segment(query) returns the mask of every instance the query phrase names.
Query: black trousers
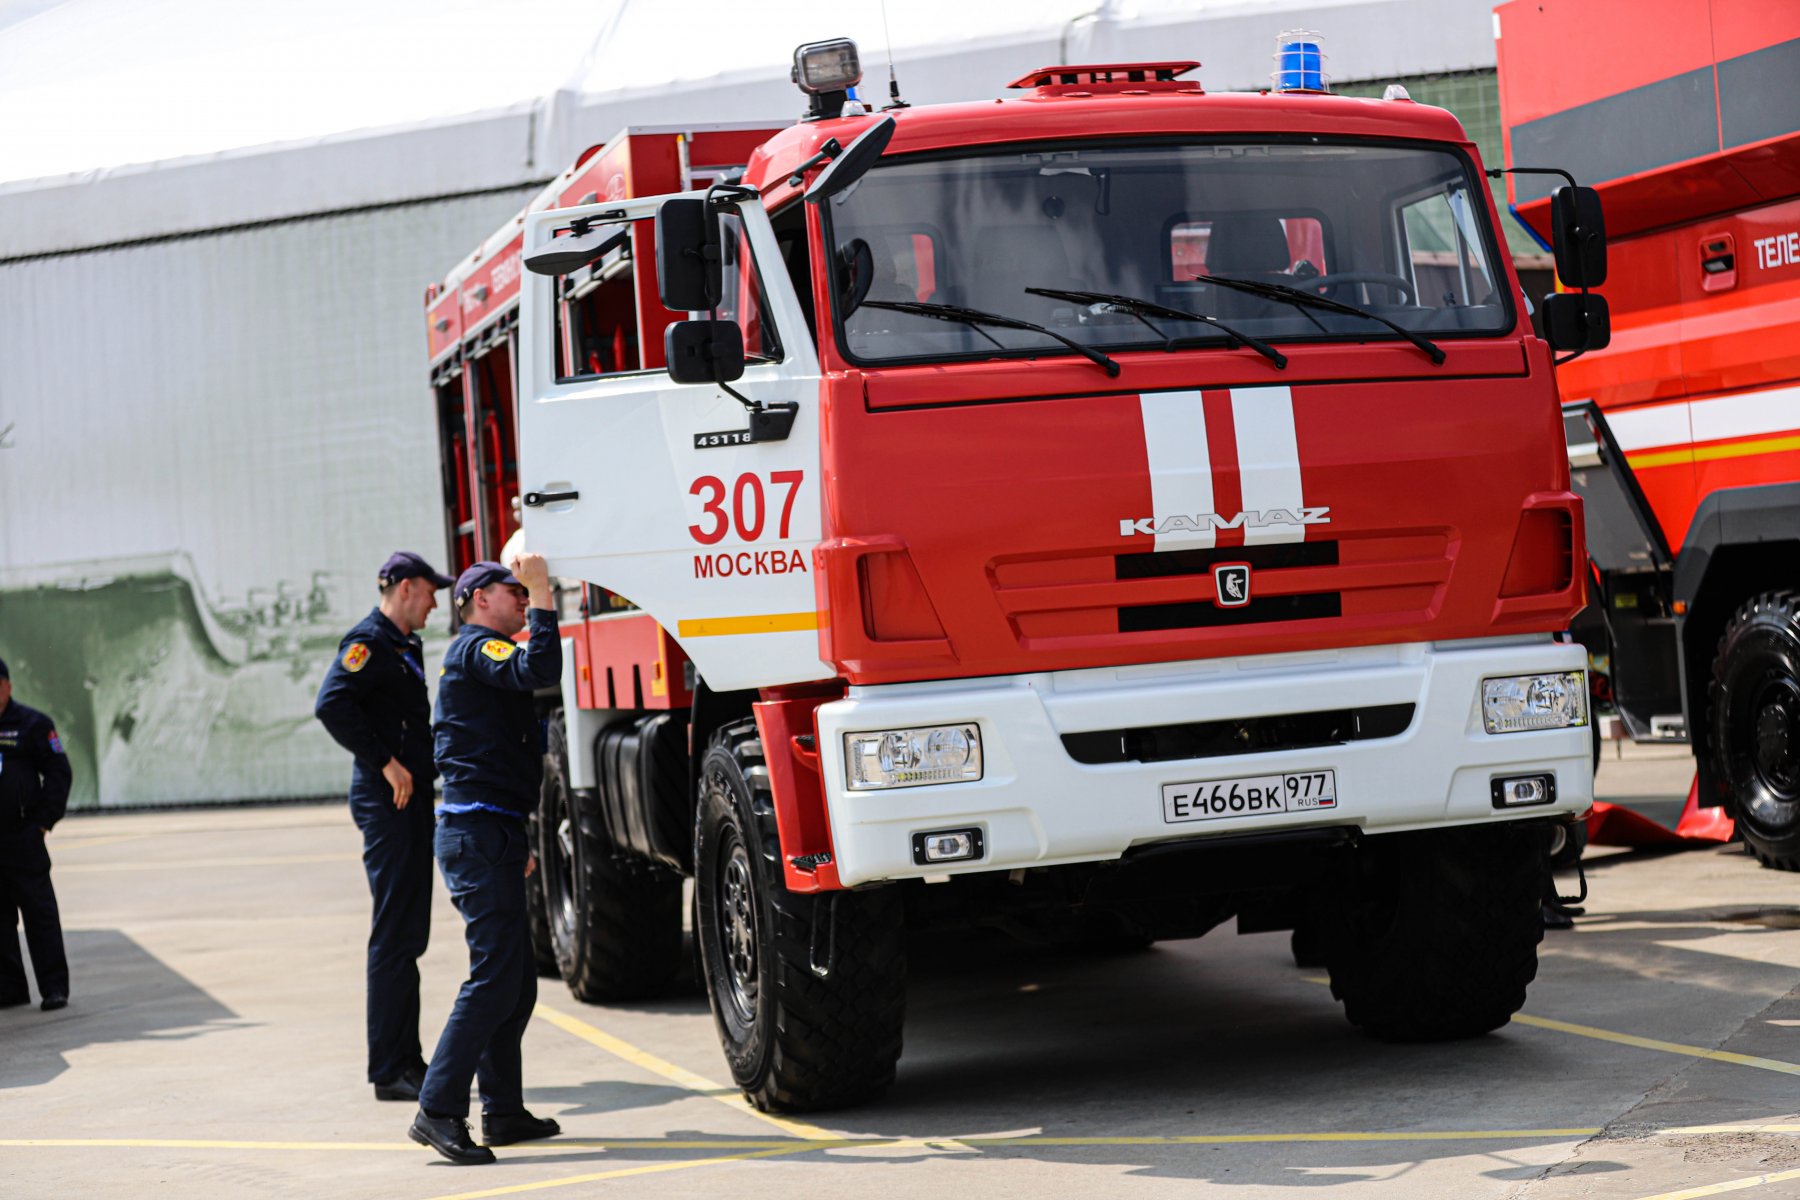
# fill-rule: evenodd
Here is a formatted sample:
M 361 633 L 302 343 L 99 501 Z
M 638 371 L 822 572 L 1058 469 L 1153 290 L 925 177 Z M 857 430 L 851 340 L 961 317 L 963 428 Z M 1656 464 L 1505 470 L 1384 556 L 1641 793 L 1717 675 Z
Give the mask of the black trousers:
M 431 1061 L 421 1093 L 421 1106 L 437 1114 L 468 1116 L 470 1082 L 478 1076 L 484 1113 L 499 1115 L 523 1111 L 521 1042 L 537 999 L 537 974 L 530 946 L 524 869 L 529 855 L 524 821 L 492 812 L 441 815 L 436 834 L 437 855 L 445 882 L 466 924 L 471 966 Z
M 368 1081 L 388 1083 L 409 1070 L 423 1068 L 419 1030 L 420 1013 L 418 960 L 426 951 L 429 938 L 434 817 L 430 787 L 415 791 L 404 810 L 394 809 L 391 789 L 378 773 L 371 778 L 359 769 L 353 781 L 348 802 L 364 841 L 363 860 L 373 903 L 367 954 L 367 1005 Z
M 42 832 L 35 828 L 0 831 L 0 910 L 6 915 L 8 930 L 0 936 L 0 1004 L 27 1002 L 29 995 L 17 931 L 22 916 L 26 943 L 29 947 L 40 996 L 69 994 L 69 972 L 63 944 L 58 905 L 50 878 L 51 862 Z

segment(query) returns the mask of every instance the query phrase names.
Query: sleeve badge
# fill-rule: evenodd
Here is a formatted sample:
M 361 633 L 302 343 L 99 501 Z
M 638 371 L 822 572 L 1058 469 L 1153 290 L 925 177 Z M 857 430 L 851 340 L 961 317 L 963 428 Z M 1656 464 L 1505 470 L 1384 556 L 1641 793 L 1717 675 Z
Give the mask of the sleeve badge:
M 489 639 L 481 646 L 481 652 L 487 657 L 497 662 L 503 662 L 510 658 L 518 649 L 518 644 L 511 641 L 496 639 Z
M 358 642 L 351 645 L 345 652 L 342 659 L 342 663 L 345 669 L 352 673 L 360 671 L 368 662 L 370 655 L 369 647 L 365 644 Z
M 60 755 L 65 753 L 63 746 L 58 734 L 52 729 L 48 736 L 48 744 L 53 753 Z

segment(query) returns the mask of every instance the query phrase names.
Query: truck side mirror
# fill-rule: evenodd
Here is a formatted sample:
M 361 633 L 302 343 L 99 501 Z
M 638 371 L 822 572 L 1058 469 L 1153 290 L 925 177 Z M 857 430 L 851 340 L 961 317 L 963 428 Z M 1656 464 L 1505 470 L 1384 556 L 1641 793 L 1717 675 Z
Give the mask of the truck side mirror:
M 664 307 L 677 312 L 709 310 L 719 298 L 720 253 L 717 218 L 704 199 L 682 197 L 665 201 L 658 210 L 656 218 L 656 268 L 660 301 Z
M 1606 299 L 1601 295 L 1585 292 L 1565 292 L 1544 297 L 1542 313 L 1545 340 L 1556 350 L 1577 354 L 1606 347 L 1610 341 L 1610 315 Z
M 1551 192 L 1551 220 L 1556 271 L 1564 286 L 1581 289 L 1602 286 L 1607 276 L 1607 256 L 1602 206 L 1598 192 L 1591 188 L 1578 186 L 1562 186 Z
M 730 383 L 742 377 L 746 361 L 741 328 L 733 321 L 701 319 L 676 322 L 667 327 L 665 333 L 665 354 L 668 372 L 673 381 L 680 384 Z

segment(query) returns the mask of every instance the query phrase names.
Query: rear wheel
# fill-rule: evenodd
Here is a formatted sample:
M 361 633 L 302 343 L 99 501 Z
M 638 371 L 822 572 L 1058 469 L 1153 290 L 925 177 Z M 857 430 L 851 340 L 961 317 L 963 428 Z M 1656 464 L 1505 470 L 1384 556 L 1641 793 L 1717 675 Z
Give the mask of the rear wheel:
M 1714 764 L 1734 796 L 1737 828 L 1747 847 L 1766 867 L 1800 871 L 1800 593 L 1773 592 L 1754 597 L 1734 614 L 1719 645 L 1710 692 L 1709 734 Z
M 644 859 L 616 850 L 607 835 L 595 804 L 585 802 L 568 787 L 567 736 L 562 713 L 550 718 L 540 821 L 538 854 L 547 904 L 547 922 L 558 970 L 576 998 L 590 1004 L 663 995 L 680 967 L 682 952 L 681 877 Z
M 697 934 L 708 997 L 734 1081 L 760 1110 L 806 1111 L 846 1106 L 869 1098 L 891 1084 L 901 1049 L 905 996 L 905 959 L 900 889 L 801 895 L 785 887 L 768 774 L 754 721 L 742 721 L 715 732 L 702 761 L 695 846 Z
M 1548 847 L 1547 833 L 1542 826 L 1494 826 L 1385 837 L 1363 845 L 1352 893 L 1335 913 L 1324 952 L 1334 994 L 1343 1001 L 1347 1018 L 1375 1039 L 1399 1042 L 1437 1041 L 1476 1036 L 1504 1025 L 1524 1004 L 1527 986 L 1536 976 Z
M 541 867 L 527 880 L 528 924 L 532 952 L 537 974 L 546 977 L 558 977 L 560 973 L 549 923 L 548 902 L 544 885 L 545 874 Z M 541 827 L 543 802 L 541 796 L 539 811 L 533 813 L 527 823 L 528 844 L 535 854 L 542 843 Z

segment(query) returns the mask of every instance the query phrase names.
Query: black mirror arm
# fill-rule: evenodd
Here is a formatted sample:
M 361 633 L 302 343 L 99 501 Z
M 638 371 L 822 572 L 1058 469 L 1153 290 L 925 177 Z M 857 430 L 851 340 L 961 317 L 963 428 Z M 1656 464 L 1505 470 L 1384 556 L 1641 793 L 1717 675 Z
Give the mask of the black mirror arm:
M 1485 175 L 1490 178 L 1498 178 L 1507 174 L 1532 174 L 1557 176 L 1565 180 L 1568 186 L 1573 189 L 1579 186 L 1571 173 L 1559 168 L 1513 167 L 1511 168 L 1490 168 L 1485 171 Z M 1580 290 L 1585 295 L 1590 289 L 1584 285 Z M 1585 351 L 1576 351 L 1570 358 L 1578 356 Z M 1581 235 L 1584 231 L 1578 226 L 1575 232 Z M 1590 236 L 1592 231 L 1586 231 Z
M 788 187 L 798 187 L 803 183 L 806 172 L 821 164 L 829 161 L 842 152 L 842 146 L 835 137 L 827 140 L 815 154 L 799 166 L 787 179 Z

